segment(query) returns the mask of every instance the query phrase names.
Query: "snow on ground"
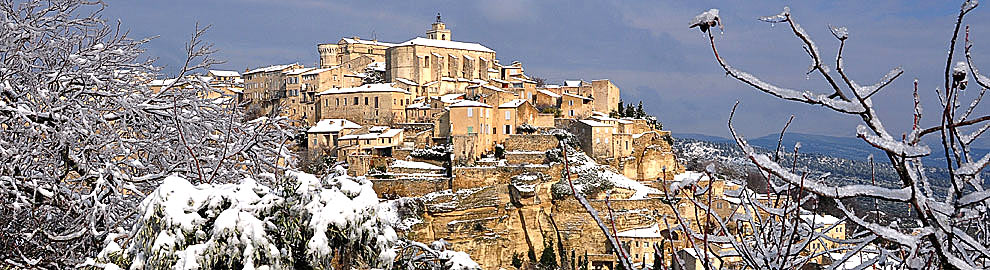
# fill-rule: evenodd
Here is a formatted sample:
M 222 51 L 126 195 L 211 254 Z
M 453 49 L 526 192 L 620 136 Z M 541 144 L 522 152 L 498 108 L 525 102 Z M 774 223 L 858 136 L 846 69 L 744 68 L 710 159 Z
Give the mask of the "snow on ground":
M 429 163 L 423 162 L 410 161 L 402 160 L 395 160 L 391 166 L 397 168 L 417 169 L 432 170 L 443 170 L 443 168 Z
M 609 166 L 596 163 L 593 159 L 589 157 L 582 151 L 576 150 L 568 151 L 568 160 L 571 173 L 582 175 L 591 174 L 599 178 L 610 182 L 616 187 L 627 189 L 636 192 L 628 199 L 644 199 L 650 194 L 660 194 L 659 190 L 647 186 L 641 183 L 611 170 Z M 581 190 L 583 185 L 575 182 L 575 189 Z

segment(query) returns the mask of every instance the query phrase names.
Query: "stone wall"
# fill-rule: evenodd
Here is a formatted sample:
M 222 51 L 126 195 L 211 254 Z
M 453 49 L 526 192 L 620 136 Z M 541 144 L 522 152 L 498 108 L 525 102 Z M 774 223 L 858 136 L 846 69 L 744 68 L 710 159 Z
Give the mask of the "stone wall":
M 553 135 L 532 134 L 515 134 L 509 136 L 504 143 L 506 151 L 538 151 L 542 152 L 559 147 L 559 140 Z
M 531 151 L 533 152 L 514 152 L 506 152 L 505 155 L 506 163 L 511 165 L 520 164 L 543 164 L 547 163 L 546 152 Z
M 556 182 L 561 178 L 560 174 L 563 165 L 555 164 L 551 166 L 544 165 L 510 166 L 482 167 L 453 167 L 452 189 L 455 191 L 462 189 L 466 189 L 496 185 L 500 186 L 510 184 L 512 176 L 519 175 L 528 172 L 532 173 L 537 172 L 547 174 L 550 178 L 550 182 Z
M 439 178 L 433 178 L 431 179 L 373 179 L 372 181 L 374 190 L 378 193 L 380 198 L 415 197 L 421 196 L 429 193 L 447 189 L 449 182 L 447 179 Z

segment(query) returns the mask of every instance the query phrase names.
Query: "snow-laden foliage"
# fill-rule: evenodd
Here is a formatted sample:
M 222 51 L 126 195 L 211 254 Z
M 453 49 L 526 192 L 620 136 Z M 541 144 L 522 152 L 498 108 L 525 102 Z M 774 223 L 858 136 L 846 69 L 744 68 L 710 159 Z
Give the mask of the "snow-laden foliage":
M 174 81 L 156 91 L 147 85 L 160 76 L 150 57 L 143 56 L 143 46 L 149 39 L 134 40 L 117 25 L 109 25 L 99 16 L 104 3 L 73 0 L 4 1 L 0 3 L 0 163 L 0 243 L 0 261 L 18 267 L 54 267 L 79 263 L 83 257 L 95 255 L 95 248 L 106 235 L 117 227 L 129 225 L 135 215 L 135 205 L 167 176 L 176 174 L 196 182 L 226 182 L 248 175 L 272 172 L 279 160 L 283 164 L 294 162 L 282 145 L 288 135 L 284 119 L 264 117 L 250 121 L 243 119 L 235 97 L 211 88 L 196 77 L 185 76 L 218 62 L 210 58 L 213 48 L 200 40 L 206 28 L 195 28 L 186 48 L 187 60 Z
M 98 258 L 87 263 L 98 268 L 113 269 L 282 269 L 290 268 L 339 269 L 377 267 L 389 267 L 396 255 L 392 247 L 399 241 L 393 226 L 398 219 L 396 206 L 391 202 L 380 202 L 368 179 L 346 176 L 344 168 L 336 167 L 334 173 L 322 178 L 305 173 L 288 171 L 283 185 L 271 188 L 248 177 L 237 184 L 193 184 L 181 177 L 168 177 L 161 186 L 144 199 L 139 209 L 143 217 L 128 234 L 115 235 Z
M 941 123 L 929 128 L 922 127 L 920 121 L 923 115 L 916 80 L 914 84 L 914 113 L 902 121 L 913 122 L 911 129 L 903 132 L 891 132 L 884 126 L 871 97 L 904 73 L 899 67 L 887 72 L 875 85 L 861 86 L 850 78 L 843 66 L 843 47 L 850 37 L 845 27 L 832 27 L 832 34 L 840 43 L 835 62 L 837 77 L 825 63 L 817 46 L 788 10 L 763 20 L 773 23 L 788 23 L 791 31 L 802 43 L 812 62 L 810 73 L 818 73 L 829 85 L 824 93 L 794 90 L 772 84 L 731 66 L 719 55 L 713 34 L 707 33 L 716 61 L 730 76 L 759 90 L 782 99 L 823 106 L 839 113 L 852 116 L 863 122 L 857 129 L 858 136 L 885 153 L 896 174 L 897 184 L 842 184 L 849 182 L 829 178 L 829 175 L 813 176 L 782 165 L 779 160 L 758 152 L 733 128 L 731 113 L 729 123 L 730 131 L 744 154 L 764 173 L 771 195 L 787 194 L 783 206 L 752 203 L 775 218 L 769 219 L 770 229 L 784 233 L 758 234 L 741 250 L 736 242 L 732 243 L 743 257 L 747 267 L 758 269 L 797 267 L 806 263 L 801 254 L 789 255 L 794 241 L 781 235 L 798 234 L 815 236 L 810 230 L 802 234 L 790 215 L 801 212 L 802 197 L 831 202 L 847 222 L 860 230 L 847 233 L 842 245 L 850 248 L 841 256 L 832 256 L 830 267 L 874 267 L 879 264 L 886 268 L 931 269 L 986 269 L 990 263 L 990 192 L 980 174 L 990 162 L 990 154 L 981 158 L 972 156 L 970 144 L 990 128 L 990 115 L 977 117 L 971 114 L 983 110 L 978 108 L 986 89 L 990 87 L 990 79 L 980 74 L 970 54 L 973 44 L 969 38 L 968 26 L 965 33 L 965 61 L 953 62 L 964 16 L 977 7 L 977 1 L 965 1 L 961 6 L 954 25 L 945 62 L 944 85 L 934 90 L 942 104 L 935 116 Z M 933 188 L 938 180 L 929 178 L 928 173 L 933 171 L 920 161 L 931 153 L 930 147 L 921 143 L 924 136 L 937 133 L 940 138 L 950 187 L 947 192 L 938 192 Z M 872 212 L 876 216 L 876 206 L 864 209 L 851 207 L 851 200 L 865 197 L 909 211 L 909 215 L 894 222 L 879 222 L 865 213 Z M 969 81 L 971 76 L 981 88 L 966 108 L 961 106 L 967 102 L 960 100 Z M 774 243 L 787 243 L 787 248 L 781 249 L 782 245 Z

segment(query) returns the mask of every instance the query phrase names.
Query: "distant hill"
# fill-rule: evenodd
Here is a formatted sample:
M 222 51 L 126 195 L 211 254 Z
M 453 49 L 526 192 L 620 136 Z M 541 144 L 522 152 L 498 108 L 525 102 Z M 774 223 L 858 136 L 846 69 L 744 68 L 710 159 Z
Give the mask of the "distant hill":
M 876 160 L 883 162 L 887 159 L 883 152 L 871 146 L 858 137 L 845 137 L 798 133 L 786 133 L 781 144 L 781 150 L 792 153 L 796 143 L 801 141 L 800 153 L 810 153 L 827 155 L 833 157 L 851 160 L 863 161 L 867 160 L 869 155 L 873 154 Z M 926 165 L 945 166 L 942 146 L 940 137 L 929 135 L 923 142 L 932 149 L 932 155 L 925 159 Z M 681 134 L 673 133 L 674 138 L 697 140 L 718 143 L 736 143 L 732 140 L 724 137 L 689 133 Z M 777 145 L 779 134 L 772 134 L 760 137 L 748 139 L 749 143 L 772 151 Z M 974 142 L 971 156 L 977 159 L 990 152 L 990 139 L 984 139 Z

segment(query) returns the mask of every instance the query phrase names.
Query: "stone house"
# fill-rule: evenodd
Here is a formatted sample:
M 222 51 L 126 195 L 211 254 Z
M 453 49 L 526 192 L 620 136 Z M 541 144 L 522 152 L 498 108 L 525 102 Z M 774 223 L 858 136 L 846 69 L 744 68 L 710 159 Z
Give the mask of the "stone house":
M 490 105 L 475 101 L 465 100 L 453 104 L 449 106 L 450 137 L 453 144 L 454 152 L 453 160 L 469 161 L 473 160 L 481 155 L 481 154 L 492 150 L 494 145 L 493 122 L 493 117 L 497 117 L 497 111 Z
M 339 138 L 347 135 L 361 128 L 361 126 L 355 123 L 345 119 L 322 119 L 315 125 L 307 130 L 307 147 L 309 151 L 321 151 L 328 153 L 332 156 L 336 156 L 336 151 L 332 151 L 339 146 Z
M 317 45 L 317 49 L 320 57 L 320 68 L 327 68 L 335 66 L 340 66 L 345 63 L 354 59 L 362 57 L 368 57 L 374 62 L 385 62 L 385 49 L 397 45 L 392 43 L 382 42 L 375 40 L 364 40 L 358 37 L 353 37 L 349 38 L 342 38 L 336 44 L 330 43 Z
M 347 119 L 360 124 L 388 124 L 404 122 L 406 120 L 405 113 L 405 108 L 413 98 L 408 91 L 394 87 L 386 82 L 382 84 L 369 84 L 356 87 L 337 89 L 330 89 L 317 94 L 318 98 L 317 110 L 320 118 L 336 118 Z
M 590 116 L 593 109 L 592 98 L 566 92 L 561 94 L 561 100 L 560 109 L 562 113 L 561 118 L 580 119 Z
M 242 76 L 244 80 L 244 99 L 261 106 L 262 112 L 267 113 L 276 107 L 285 96 L 285 81 L 284 72 L 293 69 L 304 68 L 299 64 L 286 64 L 284 65 L 276 65 L 264 67 L 246 71 Z

